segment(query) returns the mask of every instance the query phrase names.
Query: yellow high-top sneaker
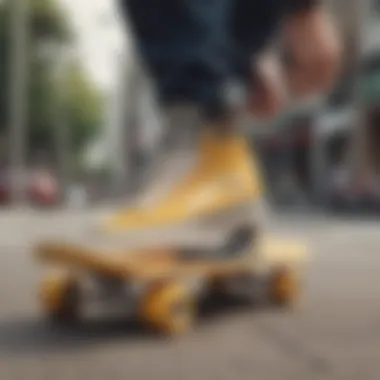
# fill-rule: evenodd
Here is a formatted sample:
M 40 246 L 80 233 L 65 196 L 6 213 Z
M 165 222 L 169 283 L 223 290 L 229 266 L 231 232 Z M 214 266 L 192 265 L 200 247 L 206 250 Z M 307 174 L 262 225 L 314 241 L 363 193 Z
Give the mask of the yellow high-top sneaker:
M 210 130 L 201 135 L 196 154 L 196 159 L 192 168 L 162 197 L 149 204 L 136 206 L 116 213 L 108 218 L 103 225 L 103 231 L 112 234 L 136 234 L 142 231 L 153 230 L 160 231 L 161 229 L 173 227 L 173 236 L 179 228 L 183 228 L 192 223 L 198 224 L 201 229 L 222 227 L 226 231 L 231 231 L 236 226 L 245 225 L 257 218 L 255 207 L 261 199 L 263 192 L 261 175 L 257 161 L 243 136 L 229 132 L 225 133 L 215 130 Z M 147 243 L 152 243 L 147 236 Z

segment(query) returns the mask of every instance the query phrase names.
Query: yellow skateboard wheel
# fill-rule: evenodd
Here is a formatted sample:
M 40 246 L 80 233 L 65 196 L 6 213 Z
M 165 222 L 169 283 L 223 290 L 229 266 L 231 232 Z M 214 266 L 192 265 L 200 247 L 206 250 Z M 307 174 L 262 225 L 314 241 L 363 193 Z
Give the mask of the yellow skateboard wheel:
M 176 282 L 168 282 L 153 286 L 148 290 L 142 300 L 139 312 L 141 320 L 158 332 L 168 335 L 175 335 L 185 333 L 192 325 L 195 314 L 195 304 L 194 299 L 188 288 L 183 284 Z
M 275 271 L 272 276 L 269 286 L 269 290 L 271 299 L 275 304 L 282 306 L 289 306 L 295 303 L 299 296 L 300 289 L 299 281 L 298 277 L 296 273 L 290 269 L 286 268 L 282 268 Z
M 45 310 L 50 318 L 51 319 L 58 322 L 68 322 L 74 320 L 78 317 L 79 301 L 79 290 L 77 281 L 71 276 L 65 273 L 61 273 L 59 274 L 49 274 L 42 280 L 40 291 L 40 300 Z

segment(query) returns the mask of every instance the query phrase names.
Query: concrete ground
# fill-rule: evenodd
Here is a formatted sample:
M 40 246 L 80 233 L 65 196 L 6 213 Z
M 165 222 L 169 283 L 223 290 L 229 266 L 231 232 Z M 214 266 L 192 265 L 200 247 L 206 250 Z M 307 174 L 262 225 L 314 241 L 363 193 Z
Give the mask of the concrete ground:
M 380 241 L 379 226 L 376 221 L 339 220 L 321 216 L 281 215 L 271 223 L 274 232 L 303 236 L 313 248 L 313 257 L 308 269 L 304 292 L 304 300 L 299 309 L 289 312 L 231 306 L 203 314 L 194 332 L 177 340 L 166 341 L 150 335 L 122 319 L 92 322 L 74 331 L 59 331 L 50 327 L 44 322 L 36 300 L 36 285 L 41 269 L 31 260 L 29 245 L 45 232 L 70 230 L 75 232 L 88 216 L 78 212 L 74 215 L 22 213 L 13 212 L 0 214 L 0 379 L 46 379 L 65 380 L 90 378 L 95 379 L 214 379 L 305 380 L 314 379 L 357 380 L 378 380 L 380 357 Z

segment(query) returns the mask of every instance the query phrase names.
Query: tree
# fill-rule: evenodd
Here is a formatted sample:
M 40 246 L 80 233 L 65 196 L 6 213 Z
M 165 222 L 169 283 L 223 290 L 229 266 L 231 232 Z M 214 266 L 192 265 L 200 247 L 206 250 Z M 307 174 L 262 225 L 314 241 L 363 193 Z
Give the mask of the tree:
M 30 120 L 28 140 L 30 157 L 42 151 L 54 158 L 54 147 L 53 110 L 58 101 L 59 93 L 62 89 L 57 86 L 54 80 L 54 74 L 57 57 L 53 54 L 46 54 L 59 49 L 69 49 L 76 40 L 68 17 L 54 0 L 30 0 L 31 12 L 29 43 L 29 122 Z M 70 128 L 69 133 L 72 142 L 73 154 L 77 153 L 91 136 L 96 132 L 101 120 L 101 96 L 88 77 L 79 62 L 72 62 L 69 68 L 69 73 L 64 91 L 67 95 L 67 101 L 63 112 L 67 112 L 67 124 Z M 6 136 L 6 129 L 8 117 L 9 61 L 10 46 L 9 25 L 10 5 L 12 0 L 4 0 L 0 5 L 0 136 Z

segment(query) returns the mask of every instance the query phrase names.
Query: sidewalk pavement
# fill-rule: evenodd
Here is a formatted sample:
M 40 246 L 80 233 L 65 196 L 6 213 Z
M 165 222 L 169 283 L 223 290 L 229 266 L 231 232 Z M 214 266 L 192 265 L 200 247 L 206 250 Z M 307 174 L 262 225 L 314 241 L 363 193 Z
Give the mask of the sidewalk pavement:
M 60 210 L 44 210 L 18 209 L 2 209 L 0 212 L 0 248 L 11 247 L 26 247 L 44 237 L 59 234 L 63 236 L 80 236 L 85 226 L 88 226 L 108 210 L 104 208 L 96 208 L 98 209 Z

